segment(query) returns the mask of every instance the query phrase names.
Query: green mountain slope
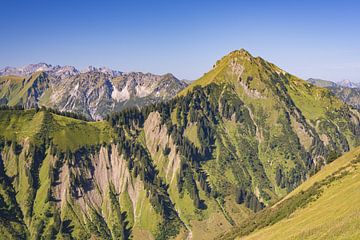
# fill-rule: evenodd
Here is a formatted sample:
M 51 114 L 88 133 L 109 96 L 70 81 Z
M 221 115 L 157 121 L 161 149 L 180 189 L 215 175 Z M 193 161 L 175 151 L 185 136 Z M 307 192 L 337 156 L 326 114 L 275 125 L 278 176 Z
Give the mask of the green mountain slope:
M 215 167 L 220 173 L 224 169 L 239 169 L 239 159 L 246 160 L 240 164 L 251 183 L 251 192 L 259 191 L 263 202 L 267 203 L 271 198 L 275 198 L 294 188 L 310 174 L 335 157 L 350 148 L 359 144 L 357 133 L 359 129 L 359 117 L 358 112 L 350 108 L 335 97 L 326 89 L 316 87 L 285 72 L 274 65 L 259 58 L 255 58 L 243 49 L 231 53 L 219 61 L 212 70 L 179 94 L 183 95 L 200 85 L 204 89 L 210 102 L 213 98 L 222 117 L 216 123 L 216 140 L 215 145 L 219 155 L 213 155 L 222 166 Z M 221 158 L 235 158 L 235 166 L 231 166 L 232 162 Z M 213 161 L 208 161 L 205 165 L 214 165 Z M 222 182 L 232 178 L 228 176 Z M 208 171 L 215 171 L 213 166 Z M 242 179 L 237 184 L 245 181 L 241 175 Z M 344 119 L 346 115 L 352 117 Z
M 237 226 L 267 206 L 272 205 L 338 156 L 360 144 L 360 114 L 335 97 L 329 90 L 314 86 L 289 74 L 272 64 L 243 50 L 231 53 L 218 61 L 211 71 L 185 89 L 175 99 L 141 108 L 128 109 L 107 116 L 105 121 L 88 122 L 58 115 L 44 109 L 37 111 L 1 110 L 0 119 L 2 200 L 0 208 L 3 213 L 13 212 L 13 219 L 6 214 L 0 214 L 1 235 L 16 239 L 20 237 L 36 239 L 41 235 L 45 238 L 106 239 L 171 239 L 211 239 Z
M 318 173 L 302 184 L 278 203 L 274 206 L 254 216 L 251 220 L 245 221 L 232 232 L 227 234 L 223 239 L 234 239 L 235 236 L 244 235 L 254 231 L 250 236 L 238 237 L 235 239 L 340 239 L 358 239 L 360 236 L 360 227 L 359 217 L 360 205 L 358 200 L 360 196 L 359 192 L 360 178 L 359 166 L 360 162 L 360 148 L 356 148 L 328 165 Z
M 1 101 L 0 104 L 4 104 L 10 106 L 20 105 L 24 106 L 28 108 L 36 106 L 38 101 L 40 97 L 45 91 L 48 87 L 49 80 L 48 79 L 47 74 L 41 72 L 37 72 L 32 75 L 28 77 L 14 76 L 0 76 L 0 84 L 1 88 L 0 93 L 0 97 Z
M 327 88 L 332 92 L 340 99 L 342 100 L 349 105 L 354 107 L 355 108 L 360 109 L 360 88 L 351 84 L 349 85 L 354 87 L 347 87 L 330 81 L 318 79 L 313 79 L 311 78 L 307 80 L 307 81 L 314 85 Z
M 121 139 L 120 148 L 117 133 L 108 122 L 87 122 L 58 115 L 44 110 L 40 111 L 30 110 L 21 111 L 15 110 L 2 110 L 0 115 L 1 181 L 3 188 L 1 195 L 1 213 L 0 235 L 12 239 L 26 238 L 37 239 L 41 236 L 46 239 L 58 238 L 63 239 L 73 238 L 78 239 L 91 238 L 110 239 L 127 239 L 131 234 L 136 238 L 143 236 L 157 236 L 161 238 L 165 236 L 172 235 L 171 231 L 178 233 L 183 226 L 166 194 L 166 188 L 156 176 L 156 172 L 146 155 L 140 143 L 131 143 L 131 153 L 129 150 L 130 142 L 127 137 Z M 137 169 L 135 174 L 129 171 L 134 165 Z M 140 155 L 135 162 L 136 153 Z M 17 217 L 12 216 L 17 212 Z

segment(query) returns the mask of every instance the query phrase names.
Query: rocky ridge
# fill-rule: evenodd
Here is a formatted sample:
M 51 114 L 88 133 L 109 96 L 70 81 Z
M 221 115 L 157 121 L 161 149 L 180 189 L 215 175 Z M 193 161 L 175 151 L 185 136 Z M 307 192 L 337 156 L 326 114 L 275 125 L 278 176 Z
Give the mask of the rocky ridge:
M 108 114 L 113 111 L 119 111 L 127 107 L 141 106 L 162 101 L 167 100 L 173 97 L 188 84 L 184 81 L 181 81 L 171 74 L 158 75 L 149 73 L 133 72 L 126 73 L 109 69 L 105 67 L 96 68 L 91 66 L 81 71 L 71 66 L 54 66 L 43 63 L 33 64 L 20 68 L 7 67 L 0 71 L 0 104 L 12 106 L 21 105 L 28 108 L 29 107 L 43 106 L 57 109 L 61 111 L 68 111 L 82 114 L 94 120 L 102 119 Z

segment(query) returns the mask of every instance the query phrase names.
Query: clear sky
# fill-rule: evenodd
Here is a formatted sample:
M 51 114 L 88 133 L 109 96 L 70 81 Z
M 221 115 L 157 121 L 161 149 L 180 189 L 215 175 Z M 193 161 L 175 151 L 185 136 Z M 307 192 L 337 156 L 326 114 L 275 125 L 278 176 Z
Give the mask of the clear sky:
M 185 0 L 132 0 L 127 1 L 61 0 L 57 1 L 23 0 L 0 0 L 0 68 L 7 66 L 21 66 L 29 63 L 46 62 L 51 64 L 72 65 L 80 69 L 89 65 L 98 66 L 106 66 L 123 71 L 138 71 L 151 72 L 160 74 L 170 72 L 178 77 L 192 80 L 197 78 L 210 69 L 217 60 L 232 50 L 244 48 L 256 56 L 260 56 L 274 63 L 287 71 L 303 78 L 314 77 L 338 81 L 345 79 L 360 82 L 360 2 L 347 0 L 337 1 L 304 0 L 292 1 L 241 1 L 219 0 L 215 1 Z

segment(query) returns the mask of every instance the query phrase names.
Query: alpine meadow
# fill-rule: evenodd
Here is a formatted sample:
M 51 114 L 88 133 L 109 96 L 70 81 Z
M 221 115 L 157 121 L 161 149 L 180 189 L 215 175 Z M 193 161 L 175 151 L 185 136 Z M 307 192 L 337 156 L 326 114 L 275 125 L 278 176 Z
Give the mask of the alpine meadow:
M 258 7 L 251 3 L 224 1 L 224 5 L 210 1 L 206 5 L 189 1 L 165 3 L 140 1 L 136 3 L 114 2 L 51 3 L 34 0 L 32 4 L 6 1 L 0 23 L 5 33 L 0 39 L 1 64 L 6 64 L 0 71 L 0 239 L 49 240 L 115 239 L 152 240 L 309 239 L 360 239 L 360 83 L 344 79 L 360 77 L 358 33 L 346 34 L 360 18 L 352 13 L 360 10 L 359 4 L 315 3 L 262 2 Z M 112 67 L 89 67 L 78 70 L 86 61 L 101 62 L 108 65 L 121 64 L 126 68 L 144 70 L 123 72 Z M 195 78 L 192 71 L 200 71 L 215 56 L 224 56 L 210 64 L 203 76 Z M 17 67 L 6 67 L 8 62 L 20 65 L 25 62 L 40 62 Z M 333 23 L 332 14 L 342 19 Z M 339 46 L 328 51 L 330 44 Z M 264 51 L 265 58 L 256 55 Z M 48 62 L 66 62 L 59 65 Z M 250 46 L 248 51 L 240 46 Z

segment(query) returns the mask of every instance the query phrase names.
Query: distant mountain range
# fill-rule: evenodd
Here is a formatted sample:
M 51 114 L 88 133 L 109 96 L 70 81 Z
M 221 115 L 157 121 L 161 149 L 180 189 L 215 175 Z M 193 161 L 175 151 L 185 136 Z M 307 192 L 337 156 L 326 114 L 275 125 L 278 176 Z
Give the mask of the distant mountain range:
M 44 63 L 32 64 L 20 68 L 8 67 L 0 70 L 0 104 L 4 104 L 12 106 L 18 105 L 22 105 L 26 107 L 43 106 L 59 109 L 61 111 L 67 111 L 80 113 L 92 119 L 102 119 L 104 116 L 112 111 L 119 111 L 126 107 L 141 106 L 169 99 L 176 95 L 176 93 L 188 85 L 186 81 L 180 80 L 171 74 L 159 75 L 149 73 L 133 72 L 126 73 L 110 69 L 106 67 L 96 68 L 91 66 L 81 71 L 72 66 L 54 66 Z
M 360 88 L 360 83 L 351 82 L 350 80 L 343 80 L 337 83 L 337 84 L 343 87 L 352 88 Z
M 337 83 L 332 81 L 320 79 L 313 78 L 309 78 L 307 81 L 315 85 L 322 87 L 327 87 L 325 88 L 333 87 L 337 87 L 354 88 L 360 88 L 360 83 L 352 82 L 349 80 L 343 80 Z
M 0 76 L 12 75 L 17 76 L 28 76 L 36 72 L 46 72 L 51 75 L 56 76 L 64 77 L 74 75 L 81 73 L 94 72 L 100 72 L 108 75 L 114 77 L 118 76 L 122 74 L 122 72 L 113 70 L 107 67 L 103 67 L 97 68 L 92 66 L 88 66 L 88 67 L 80 71 L 73 66 L 67 66 L 69 65 L 64 66 L 56 65 L 54 66 L 50 64 L 44 63 L 39 63 L 35 64 L 30 64 L 19 68 L 13 67 L 6 67 L 0 70 Z
M 345 102 L 350 105 L 358 109 L 360 109 L 360 83 L 355 83 L 348 80 L 344 80 L 340 82 L 336 83 L 335 82 L 321 79 L 310 78 L 310 79 L 306 80 L 310 83 L 320 87 L 324 87 L 329 89 L 337 96 Z

